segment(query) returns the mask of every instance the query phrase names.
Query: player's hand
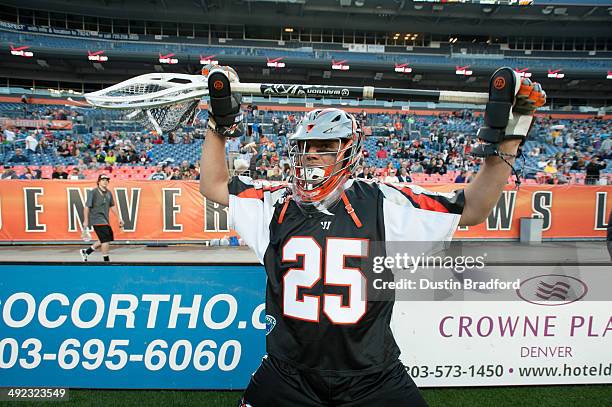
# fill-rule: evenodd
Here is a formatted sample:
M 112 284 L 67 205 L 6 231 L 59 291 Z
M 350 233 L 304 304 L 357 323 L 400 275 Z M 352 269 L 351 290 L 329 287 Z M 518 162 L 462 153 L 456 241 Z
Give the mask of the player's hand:
M 231 91 L 231 87 L 232 77 L 236 83 L 238 78 L 234 70 L 229 67 L 225 67 L 213 66 L 207 75 L 210 100 L 208 109 L 209 115 L 208 127 L 218 134 L 224 137 L 229 137 L 242 136 L 244 131 L 243 124 L 243 116 L 241 110 L 241 95 Z
M 216 71 L 220 71 L 226 75 L 231 83 L 235 83 L 239 82 L 239 76 L 233 68 L 229 66 L 224 66 L 213 64 L 208 64 L 203 67 L 201 71 L 202 75 L 208 78 L 211 73 Z
M 508 124 L 505 130 L 506 136 L 512 136 L 524 139 L 528 133 L 534 120 L 534 114 L 537 108 L 542 107 L 546 102 L 546 94 L 539 83 L 533 82 L 527 78 L 521 78 L 515 72 L 515 97 L 511 112 L 510 112 Z
M 532 115 L 536 109 L 543 106 L 546 102 L 546 93 L 538 82 L 533 82 L 528 78 L 517 78 L 519 85 L 516 95 L 516 99 L 513 108 L 513 112 L 520 114 L 527 114 Z

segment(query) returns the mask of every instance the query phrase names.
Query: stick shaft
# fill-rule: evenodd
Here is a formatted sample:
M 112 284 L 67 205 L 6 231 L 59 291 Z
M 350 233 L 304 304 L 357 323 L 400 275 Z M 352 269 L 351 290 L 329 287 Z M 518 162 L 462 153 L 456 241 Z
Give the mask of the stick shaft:
M 232 90 L 244 94 L 284 97 L 304 98 L 308 97 L 313 98 L 321 97 L 371 100 L 376 99 L 402 101 L 452 102 L 457 103 L 486 104 L 488 100 L 488 93 L 428 90 L 414 89 L 379 88 L 367 86 L 362 87 L 346 86 L 305 85 L 289 84 L 240 83 L 232 83 Z

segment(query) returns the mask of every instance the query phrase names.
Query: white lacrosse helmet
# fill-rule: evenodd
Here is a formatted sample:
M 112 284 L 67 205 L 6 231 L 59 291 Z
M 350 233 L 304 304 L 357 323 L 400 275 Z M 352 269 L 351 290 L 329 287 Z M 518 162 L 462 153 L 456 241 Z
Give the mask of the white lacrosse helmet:
M 327 209 L 338 201 L 343 191 L 343 186 L 347 179 L 356 172 L 361 163 L 362 151 L 364 136 L 354 117 L 350 114 L 340 109 L 334 108 L 317 109 L 307 113 L 299 124 L 294 134 L 289 137 L 289 156 L 292 174 L 290 185 L 293 193 L 293 199 L 303 208 Z M 335 140 L 339 141 L 334 163 L 329 165 L 312 165 L 307 163 L 306 156 L 311 155 L 331 154 L 326 152 L 320 152 L 311 153 L 309 143 L 315 140 Z

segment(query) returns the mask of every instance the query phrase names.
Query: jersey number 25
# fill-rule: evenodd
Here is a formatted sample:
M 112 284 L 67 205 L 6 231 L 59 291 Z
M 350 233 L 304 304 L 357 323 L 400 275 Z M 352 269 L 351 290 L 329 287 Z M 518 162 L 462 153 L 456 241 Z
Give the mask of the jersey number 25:
M 369 248 L 367 239 L 345 238 L 327 238 L 325 250 L 325 267 L 323 268 L 322 259 L 323 249 L 313 237 L 303 236 L 294 236 L 287 241 L 283 247 L 282 262 L 297 262 L 299 257 L 303 257 L 303 268 L 290 268 L 283 277 L 283 303 L 284 315 L 290 317 L 306 321 L 318 322 L 320 317 L 319 296 L 304 294 L 302 299 L 298 299 L 298 287 L 312 288 L 323 276 L 325 285 L 348 287 L 348 306 L 342 305 L 342 294 L 322 294 L 323 305 L 322 309 L 332 323 L 339 324 L 353 324 L 359 321 L 366 311 L 367 302 L 366 293 L 366 279 L 361 270 L 357 268 L 345 267 L 345 257 L 366 257 Z

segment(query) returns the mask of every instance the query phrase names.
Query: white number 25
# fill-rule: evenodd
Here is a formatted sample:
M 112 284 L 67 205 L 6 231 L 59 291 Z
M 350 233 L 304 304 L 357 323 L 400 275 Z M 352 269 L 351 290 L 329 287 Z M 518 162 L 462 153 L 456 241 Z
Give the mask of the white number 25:
M 314 322 L 319 322 L 319 296 L 304 294 L 302 299 L 298 299 L 298 287 L 312 288 L 323 276 L 325 285 L 348 287 L 348 306 L 342 306 L 342 294 L 323 294 L 323 311 L 332 323 L 339 324 L 353 324 L 359 321 L 366 311 L 367 302 L 366 293 L 366 279 L 360 269 L 345 266 L 345 257 L 365 257 L 368 252 L 368 239 L 327 238 L 326 245 L 325 268 L 322 267 L 322 248 L 313 237 L 296 236 L 288 240 L 283 247 L 282 254 L 282 262 L 297 262 L 299 257 L 303 257 L 303 268 L 290 268 L 283 277 L 283 303 L 284 315 L 297 319 Z

